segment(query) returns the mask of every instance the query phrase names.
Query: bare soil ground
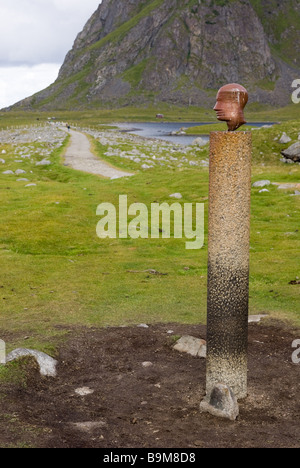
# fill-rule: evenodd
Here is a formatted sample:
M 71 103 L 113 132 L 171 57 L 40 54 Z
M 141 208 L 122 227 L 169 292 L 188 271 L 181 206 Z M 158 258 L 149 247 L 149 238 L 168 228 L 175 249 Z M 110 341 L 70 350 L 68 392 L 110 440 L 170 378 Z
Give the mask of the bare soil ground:
M 236 447 L 300 448 L 300 366 L 292 363 L 292 342 L 300 336 L 300 331 L 278 322 L 267 322 L 263 324 L 251 324 L 249 331 L 249 397 L 240 403 L 240 416 L 235 423 L 199 413 L 199 404 L 205 393 L 205 360 L 173 351 L 174 335 L 191 335 L 205 339 L 206 327 L 172 324 L 151 326 L 147 329 L 139 328 L 76 329 L 71 332 L 68 340 L 60 349 L 58 375 L 56 379 L 41 378 L 35 364 L 30 360 L 23 363 L 26 369 L 26 385 L 2 383 L 0 387 L 0 447 L 76 448 L 175 448 Z M 75 389 L 87 387 L 95 392 L 86 396 L 77 396 Z M 151 367 L 142 367 L 145 361 L 153 363 Z

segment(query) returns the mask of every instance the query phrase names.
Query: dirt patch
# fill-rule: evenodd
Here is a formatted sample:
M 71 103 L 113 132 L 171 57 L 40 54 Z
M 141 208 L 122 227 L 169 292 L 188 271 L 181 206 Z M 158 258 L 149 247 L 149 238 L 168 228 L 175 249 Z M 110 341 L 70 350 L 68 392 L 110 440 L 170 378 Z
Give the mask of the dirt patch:
M 36 366 L 27 364 L 27 385 L 0 384 L 0 446 L 30 446 L 44 448 L 168 448 L 233 447 L 300 447 L 300 393 L 299 388 L 300 366 L 292 363 L 292 342 L 300 336 L 300 330 L 292 330 L 281 324 L 275 323 L 270 325 L 251 324 L 249 331 L 249 397 L 240 404 L 240 416 L 235 423 L 217 419 L 207 414 L 199 414 L 199 404 L 205 393 L 205 360 L 176 352 L 172 348 L 174 337 L 188 334 L 205 339 L 206 331 L 205 326 L 191 326 L 175 324 L 151 326 L 147 329 L 136 328 L 80 329 L 73 332 L 65 345 L 60 350 L 58 379 L 40 379 Z

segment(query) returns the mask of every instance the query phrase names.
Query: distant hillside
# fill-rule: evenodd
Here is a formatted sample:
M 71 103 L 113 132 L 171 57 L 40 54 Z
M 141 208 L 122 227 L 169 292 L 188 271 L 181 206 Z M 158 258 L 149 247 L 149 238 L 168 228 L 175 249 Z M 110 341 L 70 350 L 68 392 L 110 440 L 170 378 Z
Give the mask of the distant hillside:
M 45 90 L 16 104 L 24 109 L 73 109 L 138 105 L 149 102 L 167 102 L 173 104 L 207 106 L 213 103 L 217 88 L 228 82 L 239 82 L 249 89 L 252 101 L 271 104 L 278 107 L 290 103 L 291 83 L 296 78 L 300 78 L 300 0 L 103 0 L 75 41 L 73 48 L 67 55 L 56 82 Z

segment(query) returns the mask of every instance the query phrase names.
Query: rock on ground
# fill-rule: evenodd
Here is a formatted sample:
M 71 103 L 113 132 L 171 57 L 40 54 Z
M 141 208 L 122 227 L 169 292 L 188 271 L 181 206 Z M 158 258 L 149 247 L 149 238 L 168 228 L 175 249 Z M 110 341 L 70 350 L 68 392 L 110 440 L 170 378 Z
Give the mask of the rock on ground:
M 248 323 L 259 323 L 262 319 L 267 317 L 267 315 L 263 314 L 265 315 L 250 315 L 248 319 Z
M 237 400 L 231 388 L 223 384 L 219 384 L 214 387 L 210 396 L 209 396 L 201 402 L 200 407 L 201 412 L 207 412 L 212 415 L 217 417 L 222 418 L 228 419 L 232 421 L 235 421 L 239 415 L 239 408 Z
M 93 390 L 88 387 L 83 387 L 81 388 L 77 388 L 75 391 L 76 394 L 80 396 L 85 396 L 92 395 L 94 392 L 94 390 Z
M 36 163 L 36 166 L 46 166 L 51 165 L 51 162 L 49 161 L 50 160 L 44 159 L 43 160 Z
M 260 193 L 264 193 L 268 192 L 269 194 L 269 190 L 267 189 L 262 189 L 258 192 Z
M 284 132 L 283 133 L 279 141 L 280 144 L 286 144 L 292 141 L 290 137 Z
M 200 137 L 198 138 L 197 138 L 193 141 L 192 145 L 195 146 L 205 146 L 207 143 L 207 141 Z
M 281 152 L 284 157 L 293 161 L 294 162 L 300 162 L 300 141 L 298 141 L 285 150 L 284 150 Z
M 190 336 L 182 336 L 177 342 L 174 347 L 174 350 L 181 352 L 184 352 L 196 357 L 206 358 L 207 350 L 206 341 L 201 339 L 198 339 L 194 337 Z
M 261 188 L 263 187 L 268 186 L 272 183 L 268 180 L 260 180 L 262 181 L 258 181 L 252 184 L 254 185 L 251 185 L 255 188 Z
M 33 356 L 36 360 L 39 366 L 40 370 L 40 374 L 43 376 L 52 377 L 56 377 L 57 374 L 56 367 L 58 363 L 56 360 L 44 353 L 39 351 L 22 348 L 18 348 L 9 354 L 6 359 L 6 363 L 14 361 L 19 359 L 25 356 Z

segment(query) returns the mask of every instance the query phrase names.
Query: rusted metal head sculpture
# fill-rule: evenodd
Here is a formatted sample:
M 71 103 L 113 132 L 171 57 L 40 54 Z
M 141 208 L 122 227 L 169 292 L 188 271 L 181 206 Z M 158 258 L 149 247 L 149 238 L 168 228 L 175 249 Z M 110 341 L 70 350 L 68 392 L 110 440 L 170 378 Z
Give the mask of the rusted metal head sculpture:
M 224 86 L 218 91 L 217 98 L 217 102 L 214 108 L 215 112 L 216 110 L 218 120 L 227 122 L 229 132 L 230 131 L 234 131 L 246 123 L 244 116 L 244 109 L 248 101 L 248 93 L 246 89 L 242 86 L 238 84 L 234 83 L 232 84 L 228 84 Z

